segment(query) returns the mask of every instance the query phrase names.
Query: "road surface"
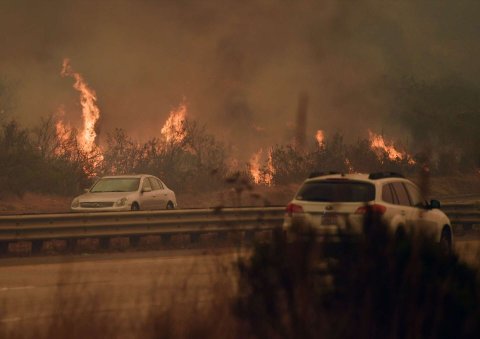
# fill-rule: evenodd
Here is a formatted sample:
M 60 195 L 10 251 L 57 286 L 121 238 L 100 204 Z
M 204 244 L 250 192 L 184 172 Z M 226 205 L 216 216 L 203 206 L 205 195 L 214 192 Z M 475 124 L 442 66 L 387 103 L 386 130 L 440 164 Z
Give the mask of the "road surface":
M 101 319 L 102 323 L 111 323 L 117 331 L 119 325 L 124 328 L 120 332 L 129 338 L 149 317 L 158 318 L 161 313 L 172 309 L 188 319 L 193 306 L 201 310 L 234 295 L 235 285 L 234 263 L 241 253 L 233 250 L 217 252 L 202 250 L 179 250 L 176 251 L 138 252 L 69 257 L 17 258 L 0 260 L 0 337 L 12 335 L 4 331 L 15 331 L 20 330 L 23 335 L 32 331 L 50 331 L 56 327 L 76 326 L 85 327 Z
M 228 308 L 236 290 L 236 276 L 235 263 L 240 256 L 247 256 L 248 252 L 231 249 L 218 251 L 197 249 L 193 250 L 169 250 L 150 252 L 139 252 L 47 257 L 0 259 L 0 337 L 11 337 L 13 331 L 19 331 L 22 335 L 39 337 L 38 332 L 48 338 L 57 335 L 61 337 L 72 337 L 70 333 L 63 333 L 64 329 L 72 330 L 80 337 L 92 337 L 91 333 L 80 333 L 91 328 L 96 334 L 100 331 L 114 337 L 138 337 L 145 324 L 150 322 L 182 328 L 198 315 L 215 310 L 217 317 L 229 317 L 231 313 Z M 477 265 L 480 263 L 480 241 L 476 239 L 461 238 L 456 241 L 456 248 L 463 259 Z M 166 324 L 162 321 L 173 318 L 177 320 Z

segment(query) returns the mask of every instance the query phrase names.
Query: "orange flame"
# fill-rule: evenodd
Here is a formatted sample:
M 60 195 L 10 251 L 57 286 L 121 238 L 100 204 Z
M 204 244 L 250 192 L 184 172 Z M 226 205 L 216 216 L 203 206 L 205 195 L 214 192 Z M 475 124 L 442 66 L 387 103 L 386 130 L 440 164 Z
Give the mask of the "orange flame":
M 254 181 L 254 183 L 258 184 L 260 183 L 262 178 L 261 174 L 260 165 L 260 159 L 263 152 L 261 148 L 258 152 L 253 154 L 251 158 L 249 163 L 250 167 L 250 173 Z
M 276 171 L 273 164 L 272 149 L 269 150 L 269 151 L 267 163 L 267 168 L 264 177 L 264 182 L 269 186 L 271 186 L 273 183 L 273 177 Z
M 80 100 L 82 108 L 83 128 L 80 134 L 80 144 L 83 150 L 90 153 L 96 149 L 95 141 L 97 136 L 95 129 L 96 124 L 100 117 L 100 111 L 96 103 L 97 99 L 95 91 L 91 89 L 80 74 L 72 70 L 69 59 L 64 59 L 61 75 L 65 77 L 68 76 L 75 78 L 75 82 L 73 86 L 80 94 Z
M 186 135 L 186 131 L 185 124 L 186 121 L 187 107 L 184 101 L 177 109 L 171 111 L 169 117 L 162 128 L 161 133 L 167 142 L 175 143 L 180 143 L 185 139 Z
M 408 163 L 411 165 L 415 164 L 415 162 L 410 155 L 405 152 L 399 152 L 390 142 L 388 146 L 382 135 L 376 134 L 369 130 L 369 135 L 370 145 L 372 149 L 376 149 L 382 151 L 384 151 L 391 160 L 402 160 L 407 159 Z
M 57 115 L 56 120 L 57 120 L 55 126 L 56 134 L 57 138 L 60 143 L 63 143 L 67 141 L 69 137 L 71 129 L 69 125 L 64 123 L 63 118 L 65 114 L 63 108 L 59 108 L 59 111 Z
M 68 140 L 68 136 L 69 132 L 67 127 L 62 120 L 58 120 L 56 123 L 55 128 L 56 126 L 56 134 L 59 140 L 59 141 L 64 142 Z
M 344 162 L 348 169 L 349 173 L 354 173 L 355 171 L 349 159 L 347 158 L 345 158 Z
M 322 130 L 317 130 L 315 138 L 316 138 L 317 142 L 319 147 L 322 148 L 324 147 L 324 131 Z
M 391 160 L 403 159 L 403 154 L 396 150 L 393 145 L 389 145 L 387 146 L 384 140 L 383 136 L 374 133 L 370 131 L 369 132 L 369 137 L 370 143 L 372 148 L 382 150 L 386 152 L 388 156 Z
M 261 165 L 261 158 L 263 153 L 263 149 L 260 149 L 258 152 L 254 153 L 250 159 L 249 165 L 249 169 L 251 177 L 252 177 L 255 184 L 264 184 L 270 186 L 273 184 L 273 177 L 276 171 L 275 166 L 274 168 L 273 161 L 272 150 L 270 149 L 268 153 L 268 157 L 266 165 L 264 166 Z

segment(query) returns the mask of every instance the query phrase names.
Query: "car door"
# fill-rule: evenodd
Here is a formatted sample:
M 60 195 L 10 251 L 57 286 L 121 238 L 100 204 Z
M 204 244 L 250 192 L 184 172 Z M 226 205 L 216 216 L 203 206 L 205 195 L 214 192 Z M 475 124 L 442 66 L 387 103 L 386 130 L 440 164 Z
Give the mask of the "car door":
M 150 180 L 147 179 L 149 178 L 144 178 L 142 184 L 142 188 L 140 198 L 141 209 L 146 210 L 150 210 L 155 208 L 155 191 L 153 191 Z
M 398 200 L 394 194 L 393 190 L 390 183 L 385 183 L 382 187 L 382 203 L 386 205 L 386 210 L 383 216 L 383 218 L 387 225 L 394 231 L 394 228 L 399 224 L 405 224 L 404 217 L 405 216 L 399 215 L 399 208 Z
M 162 200 L 163 208 L 167 208 L 167 205 L 168 203 L 171 199 L 171 192 L 160 179 L 157 179 L 158 182 L 161 188 L 160 191 L 162 193 L 160 193 Z
M 416 212 L 414 208 L 412 208 L 409 196 L 407 191 L 405 187 L 401 181 L 391 182 L 390 186 L 394 195 L 396 204 L 398 205 L 397 213 L 404 217 L 406 227 L 411 230 L 414 226 L 414 217 L 415 219 L 414 213 Z
M 408 192 L 412 206 L 415 210 L 412 216 L 413 223 L 415 228 L 431 234 L 435 234 L 436 226 L 436 217 L 435 212 L 427 208 L 428 205 L 426 201 L 423 197 L 418 187 L 411 183 L 406 182 L 404 184 Z
M 164 203 L 164 199 L 163 195 L 162 188 L 159 183 L 158 179 L 157 179 L 153 177 L 148 177 L 149 180 L 152 188 L 152 192 L 154 192 L 153 199 L 152 203 L 153 203 L 152 209 L 164 209 L 166 205 L 166 203 Z

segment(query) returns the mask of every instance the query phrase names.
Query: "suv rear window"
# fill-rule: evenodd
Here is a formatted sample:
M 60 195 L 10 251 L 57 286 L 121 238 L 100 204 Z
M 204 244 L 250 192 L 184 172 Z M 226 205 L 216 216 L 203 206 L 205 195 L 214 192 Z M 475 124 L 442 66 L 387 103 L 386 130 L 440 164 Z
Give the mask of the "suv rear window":
M 312 181 L 305 183 L 298 193 L 296 197 L 297 200 L 321 202 L 367 202 L 375 199 L 375 186 L 369 183 L 349 180 L 342 181 L 338 180 L 324 180 L 320 181 Z

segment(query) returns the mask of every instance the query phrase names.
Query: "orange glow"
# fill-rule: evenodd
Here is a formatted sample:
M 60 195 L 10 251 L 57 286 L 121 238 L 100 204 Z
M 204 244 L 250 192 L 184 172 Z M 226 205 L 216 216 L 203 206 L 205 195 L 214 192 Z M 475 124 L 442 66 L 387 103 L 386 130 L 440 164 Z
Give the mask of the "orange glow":
M 268 153 L 267 161 L 265 166 L 261 166 L 261 160 L 263 152 L 263 149 L 260 149 L 258 152 L 254 153 L 250 159 L 249 164 L 249 171 L 252 178 L 255 184 L 263 184 L 269 186 L 273 185 L 273 177 L 276 171 L 273 164 L 272 150 L 270 149 Z
M 370 145 L 372 149 L 377 150 L 384 151 L 391 160 L 402 160 L 406 159 L 410 165 L 414 165 L 415 162 L 410 155 L 405 152 L 401 152 L 396 149 L 391 143 L 386 143 L 382 135 L 376 134 L 369 130 L 369 135 Z
M 65 77 L 69 76 L 75 79 L 75 82 L 73 86 L 80 94 L 80 101 L 82 108 L 83 129 L 80 131 L 79 142 L 83 151 L 90 153 L 96 149 L 96 145 L 95 143 L 97 135 L 95 131 L 96 124 L 100 117 L 100 111 L 96 103 L 97 99 L 95 91 L 91 89 L 80 74 L 72 70 L 69 59 L 64 59 L 61 75 Z
M 401 153 L 395 149 L 393 145 L 389 145 L 387 146 L 384 140 L 383 136 L 374 133 L 370 131 L 369 132 L 369 138 L 372 150 L 373 149 L 378 149 L 382 150 L 387 153 L 388 157 L 392 160 L 401 159 L 399 160 L 403 159 L 403 157 L 402 153 Z
M 68 129 L 67 127 L 62 120 L 58 120 L 56 123 L 55 128 L 56 126 L 56 134 L 58 138 L 61 142 L 66 142 L 64 141 L 68 140 Z
M 273 177 L 275 173 L 276 172 L 273 164 L 272 149 L 269 150 L 269 151 L 267 163 L 267 168 L 266 172 L 264 176 L 264 181 L 266 185 L 271 186 L 273 183 Z
M 348 169 L 349 173 L 354 173 L 355 171 L 349 159 L 347 158 L 345 158 L 344 162 Z
M 184 101 L 177 109 L 171 111 L 169 116 L 167 120 L 161 130 L 162 135 L 168 143 L 172 143 L 176 144 L 181 142 L 185 139 L 186 135 L 186 131 L 185 124 L 186 121 L 187 107 Z
M 324 147 L 324 131 L 322 130 L 317 130 L 315 138 L 316 138 L 317 142 L 319 147 L 322 148 Z
M 63 118 L 65 114 L 63 110 L 63 108 L 60 108 L 57 116 L 56 119 L 57 120 L 55 124 L 56 135 L 58 140 L 61 144 L 66 142 L 69 138 L 71 129 L 69 125 L 64 123 Z
M 260 159 L 263 152 L 262 148 L 256 153 L 254 153 L 250 159 L 249 165 L 250 169 L 250 174 L 252 177 L 254 181 L 254 183 L 259 184 L 262 180 L 261 172 L 260 167 Z

